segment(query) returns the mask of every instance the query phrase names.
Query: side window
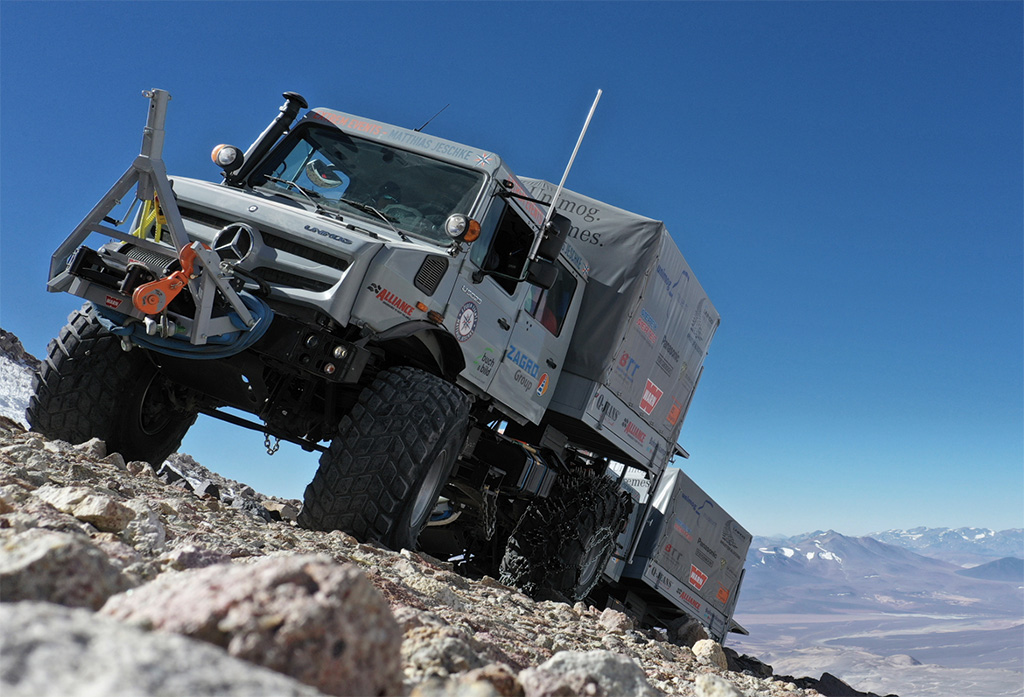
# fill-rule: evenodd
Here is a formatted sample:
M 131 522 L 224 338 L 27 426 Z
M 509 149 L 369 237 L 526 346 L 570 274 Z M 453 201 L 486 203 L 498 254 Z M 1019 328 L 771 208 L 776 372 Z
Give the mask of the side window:
M 570 307 L 577 284 L 575 277 L 563 266 L 559 264 L 558 269 L 558 275 L 553 286 L 547 290 L 531 285 L 526 300 L 524 309 L 554 335 L 558 336 Z
M 496 200 L 486 216 L 483 225 L 483 235 L 474 243 L 470 258 L 480 269 L 491 274 L 496 283 L 509 295 L 514 294 L 519 280 L 522 276 L 529 251 L 534 237 L 533 230 L 514 208 L 502 200 Z

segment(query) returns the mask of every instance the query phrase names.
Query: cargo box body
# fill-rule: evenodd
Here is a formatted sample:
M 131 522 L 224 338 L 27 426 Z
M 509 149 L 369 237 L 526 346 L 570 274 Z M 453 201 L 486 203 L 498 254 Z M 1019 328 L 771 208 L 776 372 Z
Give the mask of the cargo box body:
M 636 579 L 653 588 L 676 607 L 702 622 L 720 643 L 731 628 L 731 619 L 739 594 L 745 557 L 753 537 L 681 470 L 672 467 L 665 474 L 654 495 L 653 504 L 642 533 L 635 559 L 618 572 L 621 579 Z
M 587 260 L 588 284 L 557 388 L 550 409 L 588 424 L 647 468 L 659 471 L 672 451 L 694 394 L 712 338 L 720 322 L 719 315 L 662 222 L 641 216 L 564 189 L 555 208 L 571 220 L 570 242 Z M 543 180 L 522 179 L 538 199 L 550 202 L 557 187 Z

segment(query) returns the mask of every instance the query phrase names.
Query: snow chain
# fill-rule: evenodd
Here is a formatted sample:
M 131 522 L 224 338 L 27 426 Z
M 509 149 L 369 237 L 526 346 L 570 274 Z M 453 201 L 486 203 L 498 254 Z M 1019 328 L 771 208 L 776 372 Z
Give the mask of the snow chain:
M 494 535 L 496 527 L 497 511 L 497 498 L 498 492 L 487 487 L 482 490 L 483 498 L 482 504 L 484 539 L 488 541 L 492 539 Z
M 268 455 L 273 456 L 279 450 L 280 446 L 280 438 L 275 438 L 275 442 L 271 445 L 271 439 L 269 434 L 265 433 L 264 445 L 267 451 Z

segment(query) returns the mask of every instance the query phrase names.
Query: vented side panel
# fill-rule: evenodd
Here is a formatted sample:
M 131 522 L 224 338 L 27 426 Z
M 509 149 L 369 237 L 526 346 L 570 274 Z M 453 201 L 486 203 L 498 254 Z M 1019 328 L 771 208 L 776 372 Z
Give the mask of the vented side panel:
M 414 279 L 414 286 L 428 295 L 432 295 L 436 291 L 448 268 L 448 260 L 446 257 L 434 256 L 428 256 L 423 261 Z

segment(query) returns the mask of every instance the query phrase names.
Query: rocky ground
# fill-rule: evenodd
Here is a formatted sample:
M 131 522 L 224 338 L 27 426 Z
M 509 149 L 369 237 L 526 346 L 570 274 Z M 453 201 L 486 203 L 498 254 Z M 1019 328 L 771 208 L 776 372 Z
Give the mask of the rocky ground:
M 727 652 L 710 640 L 670 639 L 660 630 L 639 630 L 620 612 L 532 599 L 487 577 L 477 581 L 458 576 L 447 563 L 408 551 L 392 552 L 337 532 L 326 534 L 299 529 L 293 522 L 299 502 L 265 497 L 245 485 L 219 477 L 186 456 L 175 455 L 158 470 L 143 462 L 126 462 L 98 440 L 78 445 L 49 441 L 0 416 L 0 691 L 6 697 L 52 695 L 407 695 L 411 697 L 652 697 L 663 695 L 776 697 L 820 694 L 786 679 L 772 679 L 769 667 Z M 862 694 L 826 680 L 812 683 L 827 694 Z

